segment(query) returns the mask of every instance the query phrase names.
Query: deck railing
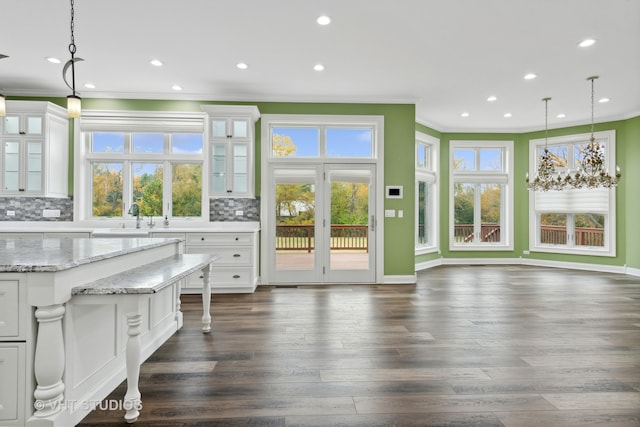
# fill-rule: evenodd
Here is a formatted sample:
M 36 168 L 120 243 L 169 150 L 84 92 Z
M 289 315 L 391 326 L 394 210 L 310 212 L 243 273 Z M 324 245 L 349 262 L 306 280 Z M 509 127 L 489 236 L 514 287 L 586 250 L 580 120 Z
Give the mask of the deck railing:
M 305 250 L 310 253 L 315 247 L 314 225 L 276 225 L 276 250 Z M 331 250 L 363 250 L 368 251 L 368 225 L 331 225 Z

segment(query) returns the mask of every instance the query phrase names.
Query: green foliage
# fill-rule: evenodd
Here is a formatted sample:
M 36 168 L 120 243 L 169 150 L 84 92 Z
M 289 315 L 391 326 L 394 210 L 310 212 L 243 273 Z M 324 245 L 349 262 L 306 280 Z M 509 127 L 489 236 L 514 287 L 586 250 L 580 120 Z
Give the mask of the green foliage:
M 173 164 L 172 189 L 172 216 L 193 217 L 201 215 L 202 175 L 202 164 Z
M 107 217 L 122 216 L 123 185 L 122 172 L 110 169 L 108 164 L 104 164 L 95 163 L 93 166 L 93 199 L 92 206 L 93 216 L 98 217 Z

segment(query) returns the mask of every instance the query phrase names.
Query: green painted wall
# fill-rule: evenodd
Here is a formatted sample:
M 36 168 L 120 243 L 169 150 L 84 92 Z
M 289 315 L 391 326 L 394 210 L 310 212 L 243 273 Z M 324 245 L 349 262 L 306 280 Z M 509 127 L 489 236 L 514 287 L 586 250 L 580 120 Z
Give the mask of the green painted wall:
M 544 138 L 544 131 L 540 131 L 516 134 L 502 133 L 495 134 L 485 133 L 440 133 L 417 123 L 416 130 L 429 134 L 440 139 L 440 158 L 441 162 L 440 191 L 440 241 L 442 256 L 446 258 L 522 258 L 619 266 L 640 267 L 640 223 L 637 219 L 640 208 L 640 191 L 636 183 L 640 183 L 640 170 L 632 166 L 640 164 L 640 117 L 627 120 L 595 124 L 594 131 L 616 130 L 616 158 L 623 173 L 622 179 L 617 189 L 616 207 L 617 211 L 616 225 L 617 257 L 610 257 L 540 253 L 522 254 L 529 246 L 529 197 L 524 178 L 528 168 L 528 149 L 529 139 Z M 514 227 L 514 251 L 448 251 L 449 221 L 449 142 L 453 140 L 514 140 L 514 164 L 515 176 L 514 199 L 515 208 Z M 590 125 L 548 130 L 548 137 L 586 133 L 590 132 Z M 429 261 L 439 257 L 438 253 L 415 256 L 415 263 Z
M 618 193 L 620 201 L 624 206 L 625 218 L 625 227 L 621 230 L 619 230 L 618 235 L 622 233 L 625 237 L 626 246 L 621 246 L 620 241 L 618 244 L 618 249 L 626 252 L 626 265 L 632 268 L 640 269 L 640 116 L 625 121 L 624 137 L 625 143 L 621 151 L 619 146 L 618 151 L 622 158 L 618 157 L 623 173 L 621 188 L 624 187 L 624 193 Z

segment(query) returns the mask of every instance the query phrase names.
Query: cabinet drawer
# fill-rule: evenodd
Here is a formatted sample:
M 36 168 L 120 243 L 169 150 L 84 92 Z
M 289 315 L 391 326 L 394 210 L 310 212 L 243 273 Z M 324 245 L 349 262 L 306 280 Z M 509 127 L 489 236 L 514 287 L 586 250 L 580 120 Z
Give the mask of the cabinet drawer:
M 230 286 L 234 285 L 243 286 L 248 286 L 252 285 L 252 273 L 251 268 L 239 268 L 235 269 L 214 268 L 211 275 L 211 287 L 222 286 Z M 203 281 L 202 274 L 194 274 L 190 276 L 189 275 L 187 287 L 203 287 Z
M 218 256 L 217 260 L 213 263 L 213 267 L 231 265 L 245 265 L 247 266 L 251 265 L 251 248 L 247 247 L 239 247 L 235 248 L 231 247 L 188 247 L 185 253 L 208 254 Z
M 24 410 L 24 403 L 25 383 L 26 383 L 24 362 L 25 358 L 25 343 L 0 343 L 0 378 L 2 378 L 0 385 L 0 425 L 24 425 L 22 414 Z
M 3 338 L 16 338 L 19 334 L 19 306 L 19 282 L 16 280 L 0 280 L 0 340 Z
M 187 245 L 233 245 L 237 244 L 244 245 L 252 243 L 250 233 L 188 233 L 186 239 Z

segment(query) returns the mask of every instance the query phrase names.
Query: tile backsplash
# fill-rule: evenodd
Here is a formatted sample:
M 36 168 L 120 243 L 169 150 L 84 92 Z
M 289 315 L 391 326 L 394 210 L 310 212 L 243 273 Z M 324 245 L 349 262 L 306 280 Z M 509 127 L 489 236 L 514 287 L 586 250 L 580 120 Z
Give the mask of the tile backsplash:
M 73 221 L 73 198 L 61 198 L 27 197 L 21 196 L 19 197 L 0 197 L 0 221 L 41 221 L 56 222 Z
M 66 222 L 73 221 L 73 198 L 21 197 L 0 197 L 0 221 L 33 221 Z M 223 221 L 236 222 L 259 221 L 260 203 L 259 198 L 215 198 L 210 200 L 210 221 Z
M 210 201 L 210 221 L 228 221 L 232 222 L 255 221 L 259 221 L 260 203 L 259 198 L 212 198 Z

